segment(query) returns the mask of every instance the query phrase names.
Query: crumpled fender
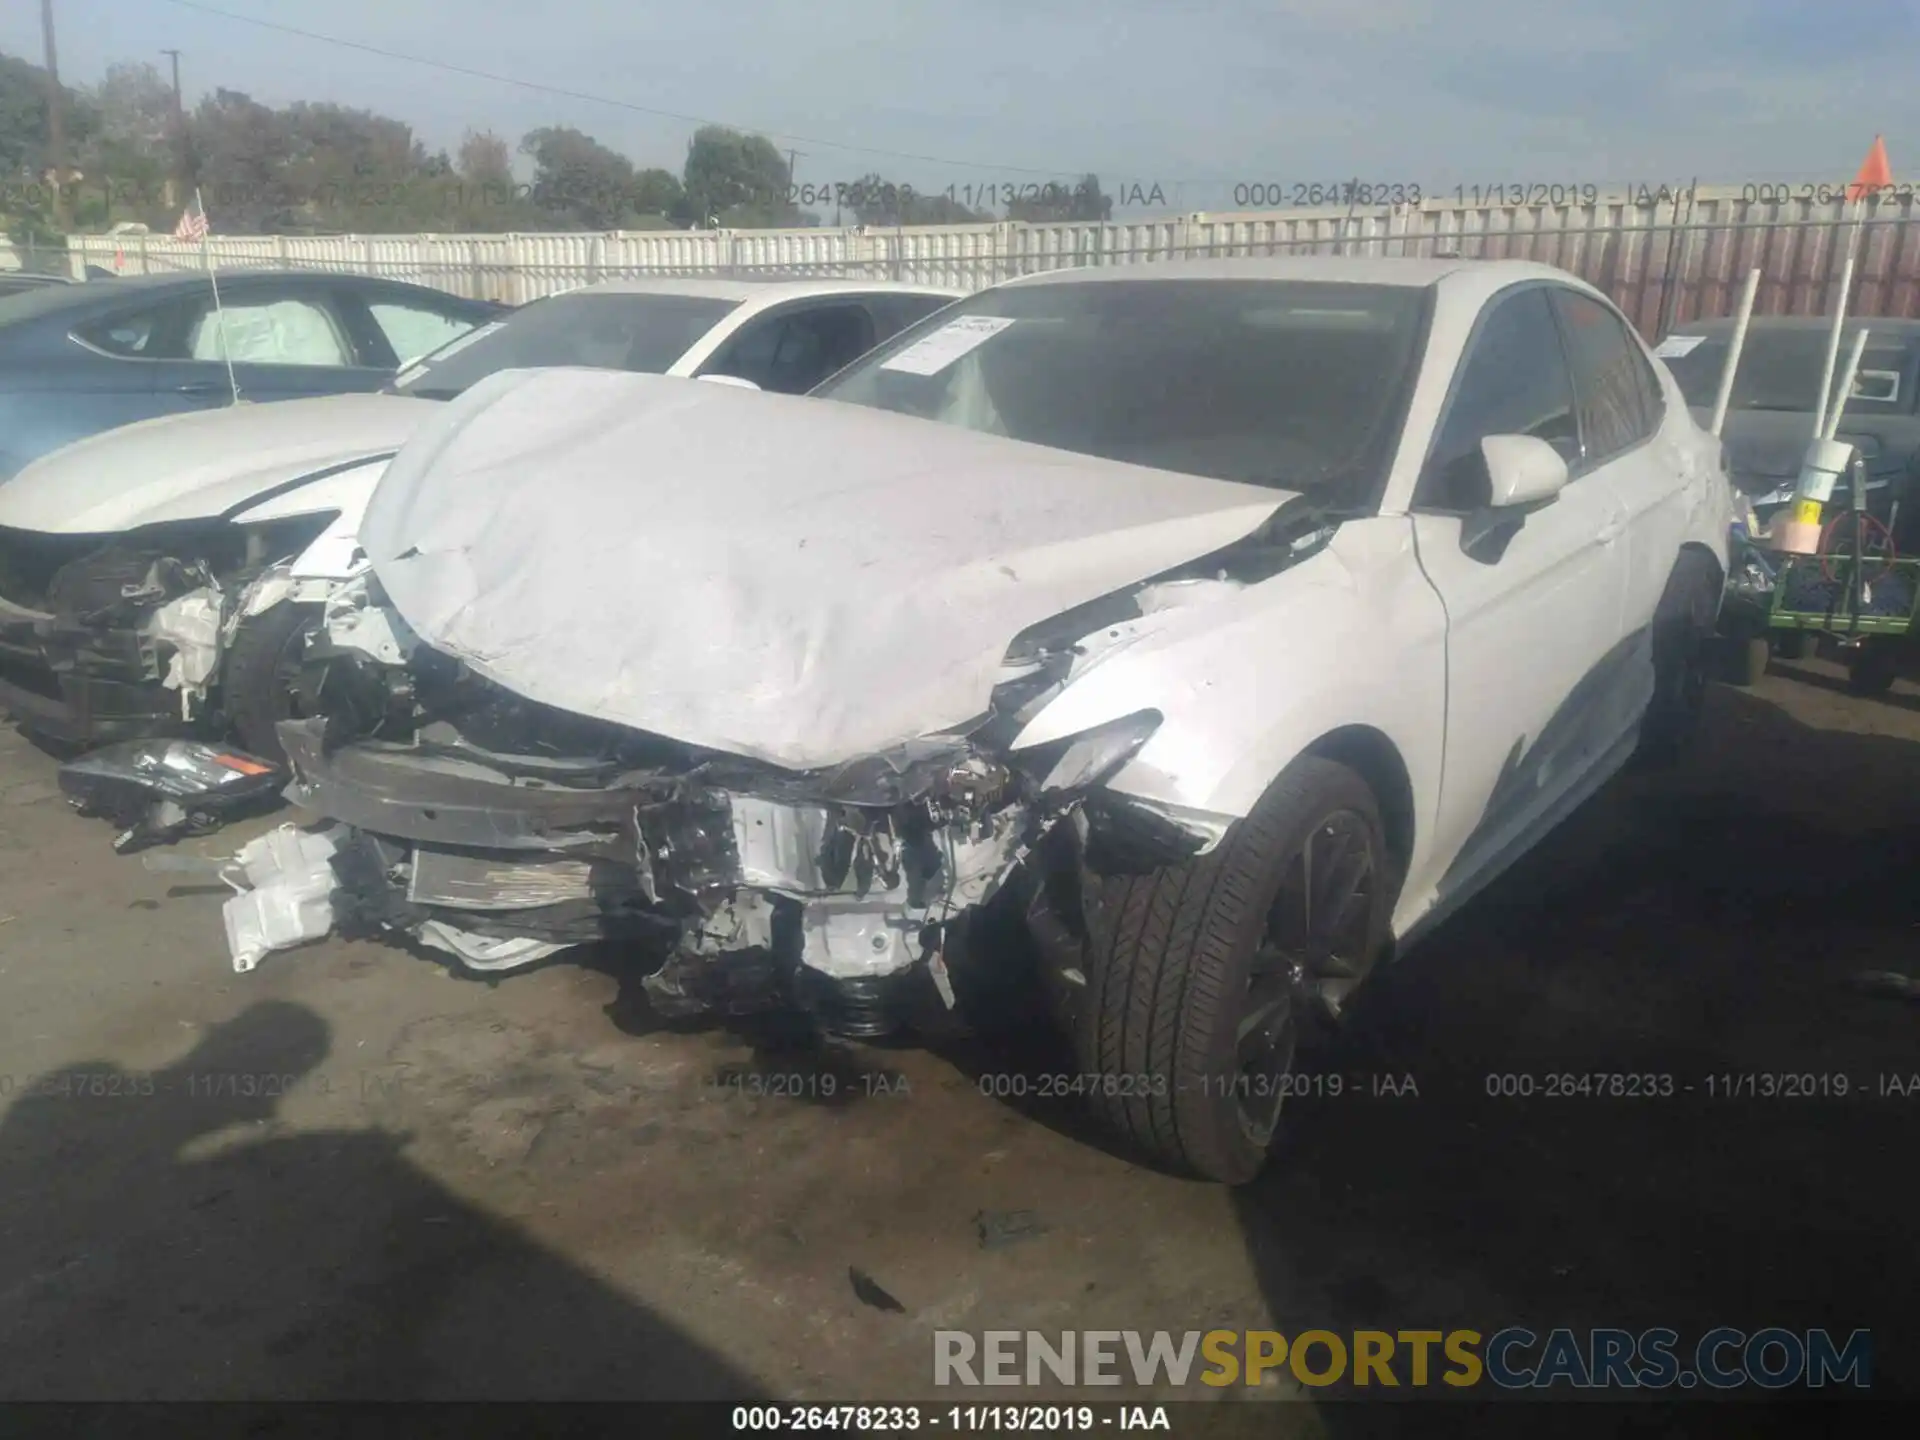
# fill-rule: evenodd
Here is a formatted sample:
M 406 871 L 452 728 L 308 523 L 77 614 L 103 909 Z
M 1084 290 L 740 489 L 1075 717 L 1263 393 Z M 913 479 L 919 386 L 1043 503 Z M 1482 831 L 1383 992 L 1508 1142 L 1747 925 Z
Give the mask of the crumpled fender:
M 1416 836 L 1425 835 L 1437 805 L 1445 719 L 1445 613 L 1416 565 L 1396 562 L 1395 552 L 1411 545 L 1405 519 L 1381 518 L 1344 524 L 1325 550 L 1264 582 L 1144 618 L 1137 637 L 1109 649 L 1035 716 L 1015 741 L 1016 750 L 1045 744 L 1152 706 L 1165 716 L 1162 725 L 1105 788 L 1168 811 L 1231 819 L 1245 816 L 1278 775 L 1317 741 L 1340 729 L 1359 725 L 1378 731 L 1398 749 L 1415 788 Z

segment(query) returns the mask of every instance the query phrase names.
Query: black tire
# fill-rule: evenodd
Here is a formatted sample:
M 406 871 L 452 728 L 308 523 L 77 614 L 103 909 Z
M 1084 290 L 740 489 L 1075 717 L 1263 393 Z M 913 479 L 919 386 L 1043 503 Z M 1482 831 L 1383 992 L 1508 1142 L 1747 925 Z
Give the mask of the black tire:
M 1771 642 L 1766 635 L 1729 640 L 1723 677 L 1727 683 L 1739 688 L 1750 688 L 1758 684 L 1767 672 L 1772 656 Z
M 1773 638 L 1772 648 L 1774 653 L 1785 659 L 1798 661 L 1807 657 L 1810 650 L 1810 637 L 1806 631 L 1786 630 L 1777 633 Z
M 1642 725 L 1639 756 L 1650 765 L 1671 765 L 1687 753 L 1699 731 L 1708 686 L 1713 636 L 1723 584 L 1717 566 L 1703 555 L 1685 551 L 1674 567 L 1654 617 L 1651 638 L 1655 676 L 1654 692 Z M 1747 665 L 1752 665 L 1752 652 L 1758 648 L 1763 673 L 1768 643 L 1764 636 L 1746 643 Z
M 290 663 L 296 665 L 307 635 L 319 626 L 322 612 L 319 606 L 282 602 L 242 622 L 227 653 L 223 684 L 225 710 L 244 749 L 255 756 L 283 764 L 286 758 L 275 729 L 278 722 L 298 715 L 287 672 Z
M 1898 667 L 1890 648 L 1868 642 L 1853 661 L 1848 671 L 1848 686 L 1853 693 L 1864 696 L 1883 696 L 1891 690 L 1898 674 Z
M 1075 1044 L 1094 1110 L 1103 1122 L 1147 1156 L 1177 1170 L 1233 1185 L 1254 1179 L 1271 1149 L 1287 1072 L 1300 1041 L 1327 1023 L 1384 949 L 1396 882 L 1374 793 L 1356 772 L 1330 760 L 1306 756 L 1291 765 L 1212 853 L 1146 874 L 1105 878 L 1090 945 L 1086 995 L 1078 1009 Z M 1367 881 L 1353 896 L 1340 951 L 1297 971 L 1282 944 L 1269 942 L 1304 853 L 1313 841 L 1318 863 L 1338 877 L 1340 861 L 1352 853 L 1331 848 L 1363 842 Z M 1277 1037 L 1258 1086 L 1242 1072 L 1240 1030 L 1257 996 L 1280 996 L 1284 1010 L 1251 1034 Z

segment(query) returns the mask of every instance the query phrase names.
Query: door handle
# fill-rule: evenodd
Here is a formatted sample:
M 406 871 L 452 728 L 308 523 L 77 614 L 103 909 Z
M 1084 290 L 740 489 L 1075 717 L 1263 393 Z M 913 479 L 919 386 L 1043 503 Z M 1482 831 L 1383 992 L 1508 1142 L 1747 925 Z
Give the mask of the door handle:
M 230 387 L 209 382 L 192 382 L 176 386 L 174 393 L 191 397 L 209 396 L 228 392 Z
M 1604 546 L 1614 544 L 1624 531 L 1624 521 L 1618 518 L 1611 518 L 1603 523 L 1596 536 L 1597 543 Z

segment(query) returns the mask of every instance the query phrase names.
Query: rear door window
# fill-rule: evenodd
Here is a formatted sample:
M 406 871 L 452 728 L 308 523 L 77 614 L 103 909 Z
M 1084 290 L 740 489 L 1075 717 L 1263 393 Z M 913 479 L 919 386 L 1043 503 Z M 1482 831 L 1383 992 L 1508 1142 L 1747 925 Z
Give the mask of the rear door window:
M 473 328 L 471 322 L 444 310 L 423 305 L 384 300 L 369 300 L 368 311 L 392 350 L 398 365 L 406 365 L 432 352 Z
M 1584 463 L 1588 467 L 1599 466 L 1651 436 L 1659 416 L 1648 414 L 1648 378 L 1642 373 L 1647 363 L 1623 322 L 1611 309 L 1587 295 L 1555 287 L 1552 300 L 1561 318 L 1576 396 Z
M 262 298 L 215 306 L 204 305 L 189 328 L 187 343 L 188 358 L 197 361 L 222 361 L 230 358 L 234 363 L 344 367 L 357 363 L 339 322 L 325 306 L 307 298 Z

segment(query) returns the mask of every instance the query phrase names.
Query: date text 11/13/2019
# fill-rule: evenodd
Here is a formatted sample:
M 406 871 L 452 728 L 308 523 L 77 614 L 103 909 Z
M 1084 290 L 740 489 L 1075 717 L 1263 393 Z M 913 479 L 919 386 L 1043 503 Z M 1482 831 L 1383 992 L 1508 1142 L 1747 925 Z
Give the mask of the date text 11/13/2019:
M 850 1431 L 864 1433 L 894 1433 L 922 1431 L 983 1432 L 1019 1432 L 1049 1435 L 1102 1430 L 1170 1432 L 1173 1428 L 1166 1405 L 1121 1404 L 1108 1406 L 1072 1405 L 971 1404 L 940 1408 L 915 1404 L 846 1406 L 805 1404 L 735 1406 L 731 1414 L 733 1432 Z
M 1368 181 L 1355 179 L 1318 182 L 1255 181 L 1235 183 L 1230 194 L 1233 205 L 1244 208 L 1314 208 L 1326 206 L 1504 206 L 1552 208 L 1617 203 L 1643 207 L 1692 201 L 1696 193 L 1696 182 L 1607 184 L 1596 182 L 1532 181 L 1434 187 L 1408 181 Z
M 943 189 L 925 190 L 893 182 L 845 181 L 790 184 L 787 189 L 787 203 L 794 205 L 845 205 L 877 208 L 941 201 L 972 209 L 1020 203 L 1070 204 L 1080 199 L 1105 200 L 1121 206 L 1163 205 L 1169 203 L 1166 189 L 1158 183 L 1122 182 L 1110 191 L 1083 183 L 1035 182 L 990 182 L 950 184 Z

